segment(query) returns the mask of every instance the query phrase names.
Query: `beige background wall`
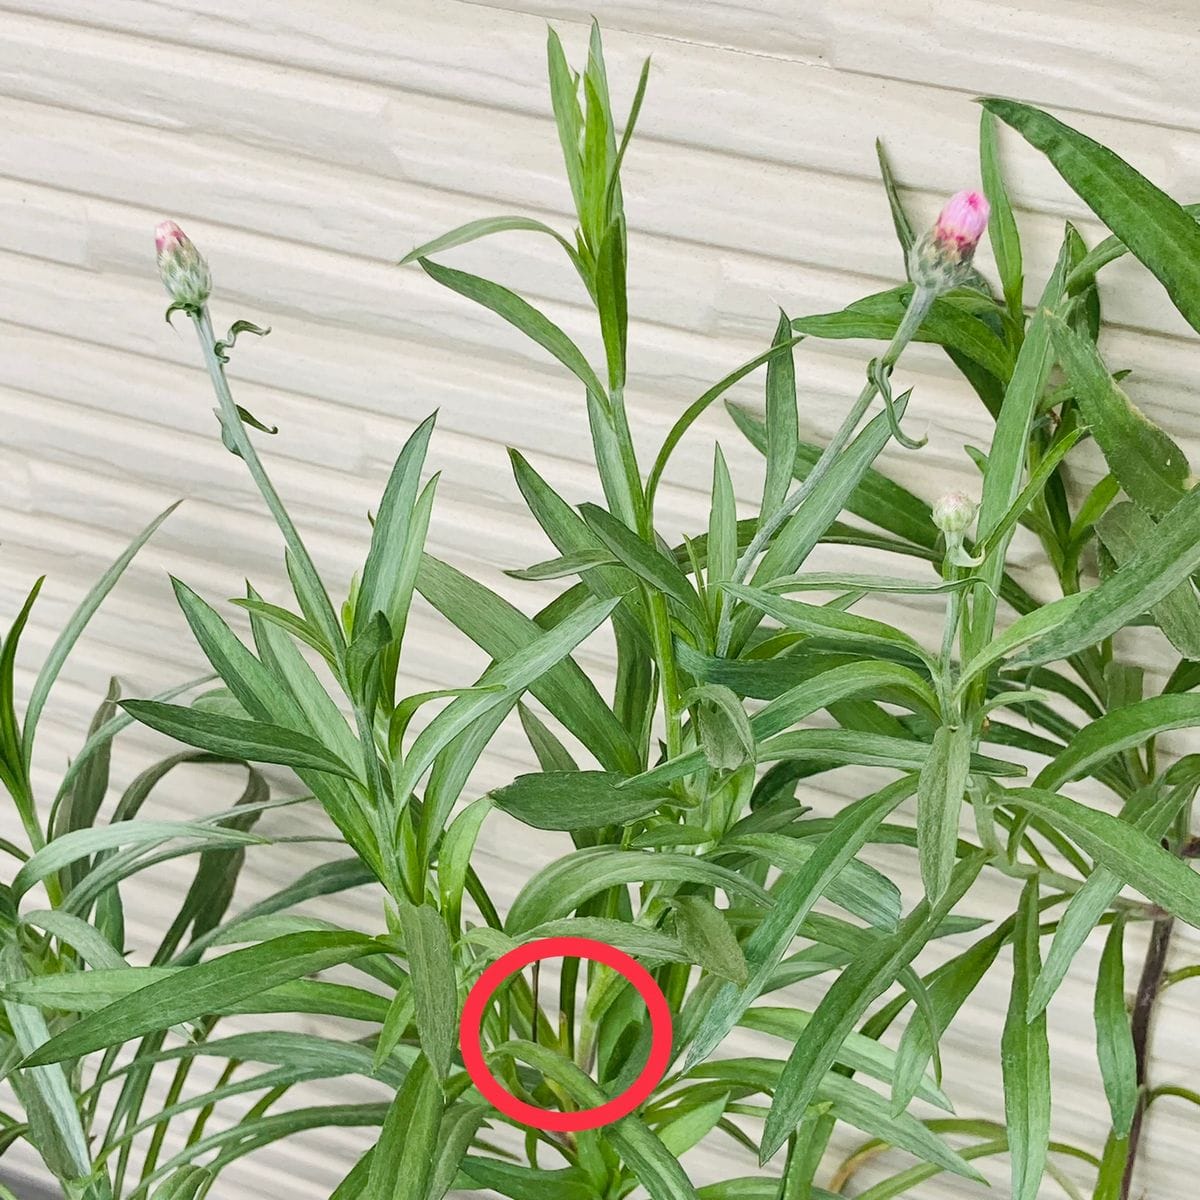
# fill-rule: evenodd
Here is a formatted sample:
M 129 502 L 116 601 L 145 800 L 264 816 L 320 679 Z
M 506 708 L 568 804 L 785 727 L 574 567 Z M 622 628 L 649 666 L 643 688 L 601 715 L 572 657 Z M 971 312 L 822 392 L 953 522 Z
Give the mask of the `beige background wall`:
M 544 81 L 544 18 L 552 18 L 578 60 L 591 8 L 602 18 L 617 104 L 626 104 L 645 54 L 655 61 L 640 133 L 626 162 L 633 312 L 630 403 L 646 459 L 677 413 L 712 381 L 768 344 L 778 304 L 794 315 L 827 310 L 898 281 L 900 262 L 874 166 L 873 137 L 883 137 L 915 214 L 931 219 L 942 194 L 976 182 L 977 91 L 1041 102 L 1116 148 L 1182 200 L 1200 197 L 1200 118 L 1194 100 L 1200 20 L 1194 3 L 799 1 L 461 4 L 452 0 L 0 0 L 0 612 L 11 615 L 35 575 L 50 575 L 27 638 L 22 685 L 72 605 L 136 530 L 175 497 L 188 498 L 111 599 L 67 671 L 43 730 L 37 783 L 46 797 L 111 673 L 141 696 L 197 673 L 200 663 L 169 592 L 168 570 L 216 600 L 238 593 L 245 577 L 279 598 L 279 544 L 239 464 L 221 449 L 190 331 L 167 328 L 150 244 L 157 219 L 178 218 L 213 262 L 218 325 L 242 316 L 275 327 L 269 339 L 238 346 L 231 368 L 240 401 L 282 430 L 263 450 L 319 560 L 340 589 L 366 549 L 368 513 L 402 438 L 434 407 L 442 412 L 430 460 L 443 474 L 431 548 L 532 610 L 551 593 L 500 575 L 545 556 L 546 546 L 521 509 L 503 448 L 515 444 L 572 500 L 594 497 L 582 407 L 570 381 L 508 328 L 393 262 L 415 243 L 475 216 L 524 211 L 566 228 L 567 201 Z M 1148 275 L 1128 262 L 1106 271 L 1107 354 L 1131 368 L 1134 398 L 1199 460 L 1196 342 Z M 901 374 L 916 387 L 909 425 L 931 429 L 923 452 L 885 454 L 886 468 L 927 498 L 977 480 L 962 444 L 986 445 L 988 420 L 945 360 L 924 346 L 907 357 Z M 1057 1133 L 1098 1148 L 1103 1114 L 1090 1035 L 1091 945 L 1053 1007 Z M 313 1134 L 263 1154 L 227 1176 L 218 1196 L 326 1197 L 366 1136 Z M 572 275 L 541 240 L 514 234 L 452 259 L 524 290 L 589 349 L 597 343 Z M 1067 217 L 1093 242 L 1100 230 L 1035 151 L 1006 139 L 1006 161 L 1027 239 L 1027 276 L 1036 295 Z M 999 976 L 947 1038 L 951 1090 L 963 1115 L 1001 1116 L 996 1047 L 1007 981 Z M 758 463 L 722 414 L 714 411 L 684 443 L 660 499 L 666 534 L 700 523 L 714 435 L 723 439 L 743 500 L 758 492 Z M 869 347 L 808 342 L 797 353 L 804 431 L 824 436 L 857 388 Z M 1189 1195 L 1196 1111 L 1167 1100 L 1151 1121 L 1143 1185 L 1156 1200 Z M 425 609 L 409 629 L 410 689 L 468 681 L 481 659 Z M 496 822 L 488 826 L 481 870 L 503 902 L 564 843 Z M 252 853 L 244 896 L 254 899 L 336 849 L 316 841 Z M 1163 1004 L 1159 1058 L 1195 1060 L 1200 1041 L 1186 984 Z M 162 871 L 130 889 L 131 940 L 150 943 L 179 878 Z M 163 790 L 159 812 L 212 812 L 232 791 L 197 772 Z M 520 736 L 506 730 L 481 770 L 476 792 L 512 776 L 528 759 Z M 121 784 L 164 746 L 133 730 L 114 770 Z M 315 911 L 373 929 L 379 904 L 366 895 Z M 700 1180 L 737 1173 L 730 1143 L 693 1157 Z M 828 812 L 864 781 L 843 773 L 806 798 Z M 321 815 L 292 812 L 271 822 L 282 832 L 324 834 Z M 938 606 L 912 602 L 905 617 L 922 636 L 936 636 Z M 365 1085 L 337 1082 L 314 1101 L 379 1094 Z M 1008 899 L 1000 889 L 971 899 L 972 913 Z M 958 1184 L 926 1187 L 926 1197 L 966 1196 Z M 603 670 L 596 645 L 579 658 Z M 758 402 L 761 379 L 738 395 Z

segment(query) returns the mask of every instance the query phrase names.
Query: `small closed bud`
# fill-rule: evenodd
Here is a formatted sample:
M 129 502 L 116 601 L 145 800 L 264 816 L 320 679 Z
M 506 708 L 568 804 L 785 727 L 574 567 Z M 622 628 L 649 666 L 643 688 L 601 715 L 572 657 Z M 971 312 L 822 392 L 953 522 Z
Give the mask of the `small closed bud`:
M 980 191 L 964 190 L 951 197 L 942 210 L 936 223 L 913 244 L 909 258 L 909 272 L 914 284 L 940 293 L 957 286 L 965 277 L 979 241 L 987 227 L 990 206 Z
M 211 275 L 207 262 L 181 228 L 174 221 L 164 221 L 157 226 L 155 239 L 157 263 L 162 280 L 174 304 L 189 309 L 200 309 L 207 301 L 212 289 Z
M 950 492 L 939 499 L 932 507 L 932 519 L 938 529 L 949 536 L 961 538 L 974 521 L 978 510 L 977 504 L 967 496 L 959 492 Z

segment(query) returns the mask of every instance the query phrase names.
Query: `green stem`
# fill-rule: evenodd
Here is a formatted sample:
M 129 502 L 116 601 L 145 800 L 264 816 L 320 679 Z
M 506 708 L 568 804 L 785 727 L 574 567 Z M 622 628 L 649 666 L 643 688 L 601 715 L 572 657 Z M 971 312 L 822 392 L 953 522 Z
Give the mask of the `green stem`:
M 150 1145 L 142 1169 L 140 1181 L 144 1183 L 155 1170 L 170 1121 L 161 1121 L 155 1126 Z M 180 1061 L 177 1067 L 170 1086 L 162 1105 L 162 1109 L 167 1109 L 176 1104 L 181 1095 L 192 1066 L 195 1061 L 194 1057 L 187 1057 Z
M 206 307 L 191 313 L 206 366 L 219 403 L 222 425 L 228 439 L 244 462 L 281 531 L 288 549 L 314 600 L 316 611 L 312 614 L 335 654 L 339 667 L 344 665 L 345 642 L 339 622 L 313 562 L 298 531 L 273 485 L 247 433 L 229 386 L 223 363 L 218 355 L 210 316 Z
M 682 751 L 682 700 L 666 598 L 656 589 L 644 584 L 642 589 L 651 623 L 651 636 L 659 671 L 664 711 L 668 757 L 677 757 Z M 635 516 L 638 535 L 652 547 L 655 543 L 655 534 L 637 461 L 622 392 L 614 389 L 611 398 L 612 427 L 620 450 L 626 488 L 631 509 Z
M 762 522 L 735 566 L 731 581 L 737 585 L 745 582 L 754 563 L 775 534 L 809 497 L 828 473 L 849 442 L 871 403 L 879 393 L 875 380 L 869 377 L 854 404 L 803 482 L 767 520 Z M 879 364 L 885 368 L 893 367 L 915 335 L 937 295 L 930 289 L 918 288 L 914 292 L 903 319 Z M 718 627 L 717 654 L 722 657 L 728 653 L 732 636 L 731 605 L 725 605 L 722 611 Z
M 336 671 L 348 695 L 350 691 L 346 671 L 346 643 L 341 626 L 315 564 L 250 439 L 231 391 L 223 362 L 217 351 L 215 336 L 207 306 L 190 313 L 195 326 L 203 357 L 218 401 L 221 423 L 228 443 L 242 459 L 282 534 L 294 570 L 308 600 L 306 616 L 317 624 L 333 652 Z M 387 793 L 384 785 L 370 717 L 357 702 L 354 710 L 368 786 L 375 797 L 374 812 L 387 812 Z M 383 880 L 395 896 L 404 890 L 395 866 L 393 822 L 390 817 L 381 821 L 372 819 L 372 811 L 367 812 L 368 819 L 380 843 L 378 857 L 388 878 Z

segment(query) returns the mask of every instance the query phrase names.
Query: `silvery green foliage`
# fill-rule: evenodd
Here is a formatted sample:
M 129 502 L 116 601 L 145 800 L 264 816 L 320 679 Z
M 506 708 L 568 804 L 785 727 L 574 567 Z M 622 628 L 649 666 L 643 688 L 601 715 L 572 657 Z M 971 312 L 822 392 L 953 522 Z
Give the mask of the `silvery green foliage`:
M 473 222 L 411 252 L 429 278 L 508 321 L 563 366 L 564 401 L 587 410 L 603 506 L 558 495 L 525 455 L 512 451 L 515 484 L 555 551 L 513 578 L 561 583 L 555 602 L 530 614 L 422 550 L 435 490 L 423 477 L 432 419 L 399 450 L 352 594 L 335 604 L 259 457 L 223 370 L 233 341 L 217 342 L 206 303 L 187 306 L 216 392 L 223 444 L 244 461 L 281 531 L 294 598 L 280 605 L 253 592 L 234 602 L 250 617 L 253 645 L 237 638 L 220 610 L 180 583 L 178 602 L 225 689 L 201 702 L 127 701 L 126 712 L 208 755 L 289 766 L 324 808 L 348 852 L 238 916 L 208 918 L 152 965 L 121 965 L 112 912 L 89 881 L 124 831 L 94 825 L 91 863 L 56 856 L 67 830 L 41 831 L 18 769 L 21 729 L 4 710 L 4 776 L 39 851 L 19 870 L 5 910 L 10 1054 L 32 1138 L 75 1195 L 200 1197 L 231 1160 L 316 1125 L 378 1125 L 379 1137 L 333 1198 L 438 1200 L 455 1186 L 551 1200 L 611 1200 L 641 1188 L 655 1200 L 801 1200 L 842 1191 L 871 1162 L 870 1200 L 909 1194 L 944 1171 L 963 1195 L 984 1194 L 980 1166 L 1005 1158 L 1016 1200 L 1035 1200 L 1049 1177 L 1073 1196 L 1128 1198 L 1146 1114 L 1162 1093 L 1195 1100 L 1194 1080 L 1149 1080 L 1146 1038 L 1156 995 L 1197 970 L 1163 971 L 1175 921 L 1200 925 L 1191 818 L 1200 759 L 1159 753 L 1159 736 L 1200 724 L 1199 492 L 1182 451 L 1131 404 L 1096 345 L 1102 323 L 1096 274 L 1127 252 L 1140 259 L 1190 324 L 1200 329 L 1200 234 L 1193 216 L 1111 152 L 1038 110 L 1011 101 L 984 101 L 980 156 L 986 203 L 956 198 L 920 241 L 881 155 L 902 261 L 924 273 L 836 312 L 779 320 L 769 344 L 684 409 L 651 459 L 632 436 L 626 410 L 628 233 L 619 173 L 648 83 L 644 70 L 623 125 L 616 118 L 596 30 L 582 72 L 573 72 L 554 33 L 549 38 L 550 89 L 577 225 L 566 231 L 518 215 Z M 571 930 L 619 946 L 648 964 L 675 1012 L 677 1058 L 651 1101 L 616 1125 L 567 1137 L 517 1127 L 480 1099 L 456 1052 L 458 1009 L 478 973 L 513 945 Z M 569 963 L 555 997 L 516 977 L 482 1024 L 491 1069 L 515 1094 L 540 1107 L 586 1106 L 623 1088 L 645 1058 L 640 1004 L 606 972 Z M 874 463 L 892 440 L 921 453 L 901 427 L 913 400 L 891 383 L 913 338 L 941 345 L 995 425 L 978 496 L 929 501 L 889 479 Z M 1106 945 L 1094 983 L 1097 1050 L 1113 1124 L 1106 1146 L 1084 1150 L 1051 1141 L 1047 1007 L 1085 940 L 1102 925 Z M 765 457 L 758 511 L 739 518 L 725 455 L 715 446 L 708 521 L 676 541 L 656 523 L 658 486 L 699 416 L 756 371 L 764 384 L 763 409 L 729 406 L 731 422 Z M 1028 314 L 1019 232 L 997 159 L 997 117 L 1043 152 L 1113 234 L 1090 250 L 1071 226 Z M 555 324 L 515 292 L 441 261 L 459 244 L 513 230 L 554 239 L 593 305 L 605 359 L 596 364 Z M 999 1053 L 1005 1084 L 992 1112 L 956 1114 L 939 1081 L 938 1041 L 984 981 L 998 975 L 1010 993 Z M 824 447 L 802 439 L 796 399 L 807 337 L 880 342 L 842 424 Z M 474 685 L 405 697 L 401 645 L 416 592 L 492 659 Z M 562 857 L 530 878 L 506 913 L 493 903 L 473 851 L 495 808 L 562 839 Z M 185 1069 L 198 1052 L 229 1060 L 223 1088 L 145 1115 L 135 1081 L 160 1059 Z M 384 927 L 358 932 L 283 916 L 298 901 L 371 882 L 388 894 Z M 483 797 L 470 791 L 470 771 L 505 720 L 519 720 L 540 768 Z M 927 647 L 892 621 L 864 615 L 861 602 L 918 593 L 945 606 L 941 644 Z M 759 1171 L 697 1190 L 679 1158 L 709 1139 L 757 1158 Z M 885 773 L 878 789 L 821 815 L 800 802 L 807 782 L 868 765 Z M 293 1084 L 358 1073 L 380 1090 L 379 1103 L 289 1109 Z M 370 1031 L 356 1041 L 283 1033 L 270 1014 L 290 1010 L 354 1017 Z M 1164 685 L 1151 680 L 1120 632 L 1153 624 L 1179 657 Z M 572 656 L 601 626 L 610 625 L 616 693 L 608 700 Z M 1040 547 L 1056 588 L 1035 596 L 1007 555 L 1019 528 Z M 1132 1022 L 1126 1009 L 1124 935 L 1133 923 L 1151 928 Z M 1013 911 L 964 917 L 976 882 L 992 874 L 1012 879 Z M 924 894 L 906 899 L 878 865 L 880 844 L 913 856 Z M 873 573 L 833 574 L 807 565 L 821 544 L 860 547 Z M 737 1026 L 770 1035 L 775 1058 L 728 1059 L 722 1047 Z M 95 1081 L 119 1090 L 118 1120 L 88 1143 L 78 1132 L 97 1112 Z M 239 1125 L 209 1133 L 207 1113 L 232 1094 L 263 1097 Z M 1080 496 L 1073 455 L 1091 438 L 1111 473 Z M 987 209 L 999 292 L 969 262 Z M 825 1151 L 842 1124 L 870 1146 L 829 1172 Z M 186 1149 L 161 1159 L 161 1130 L 177 1119 L 195 1122 Z M 314 971 L 352 963 L 372 986 L 314 982 Z M 929 275 L 928 248 L 954 234 L 953 272 Z M 221 1037 L 221 1016 L 258 1011 L 257 1032 Z M 20 897 L 37 878 L 46 881 L 51 910 L 30 915 Z M 126 1173 L 126 1146 L 151 1139 L 141 1183 Z M 1103 804 L 1077 800 L 1068 785 L 1085 777 L 1109 795 Z M 786 987 L 815 980 L 816 1007 L 796 1008 Z M 140 1038 L 133 1072 L 114 1071 L 116 1047 Z M 227 813 L 204 836 L 234 836 Z M 24 615 L 5 644 L 5 677 Z

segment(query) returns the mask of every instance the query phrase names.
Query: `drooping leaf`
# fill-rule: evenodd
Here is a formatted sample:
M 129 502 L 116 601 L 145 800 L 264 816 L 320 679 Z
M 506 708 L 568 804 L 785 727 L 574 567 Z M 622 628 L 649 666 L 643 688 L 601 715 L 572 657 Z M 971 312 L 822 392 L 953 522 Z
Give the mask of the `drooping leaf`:
M 251 946 L 185 969 L 135 991 L 70 1026 L 28 1057 L 25 1066 L 43 1065 L 72 1058 L 191 1020 L 305 975 L 385 949 L 374 939 L 358 933 L 311 932 L 287 935 L 262 944 Z
M 801 1121 L 836 1056 L 838 1046 L 868 1008 L 926 944 L 978 874 L 984 860 L 976 855 L 959 861 L 947 890 L 935 905 L 923 900 L 905 920 L 894 936 L 880 938 L 875 948 L 859 956 L 836 980 L 814 1012 L 807 1036 L 795 1047 L 782 1072 L 764 1131 L 759 1161 L 768 1162 Z M 964 1161 L 958 1171 L 968 1178 L 980 1178 Z
M 1043 152 L 1076 193 L 1162 283 L 1179 312 L 1195 328 L 1200 330 L 1200 231 L 1195 220 L 1169 196 L 1111 150 L 1037 108 L 1011 100 L 992 98 L 983 100 L 984 107 L 1021 133 L 1029 142 Z
M 353 770 L 312 737 L 281 726 L 259 721 L 241 720 L 198 709 L 147 701 L 130 700 L 121 702 L 121 707 L 139 722 L 180 741 L 220 755 L 288 766 L 298 769 L 326 772 L 352 780 L 358 778 Z

